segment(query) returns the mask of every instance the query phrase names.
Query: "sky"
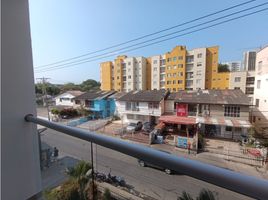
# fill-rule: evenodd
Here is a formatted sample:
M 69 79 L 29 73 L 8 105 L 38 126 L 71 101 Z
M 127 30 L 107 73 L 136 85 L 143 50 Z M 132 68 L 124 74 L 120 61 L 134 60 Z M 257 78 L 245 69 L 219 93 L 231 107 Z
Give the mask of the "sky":
M 246 1 L 234 0 L 217 1 L 213 0 L 156 0 L 85 0 L 29 0 L 32 44 L 33 58 L 35 73 L 35 78 L 46 77 L 52 83 L 56 83 L 61 84 L 71 82 L 78 84 L 85 80 L 90 79 L 100 80 L 100 72 L 99 68 L 100 62 L 114 60 L 116 55 L 98 60 L 56 70 L 46 71 L 48 66 L 39 68 L 40 66 L 49 64 L 99 50 L 111 46 L 185 22 Z M 243 52 L 263 46 L 268 45 L 268 9 L 266 11 L 204 30 L 147 47 L 126 53 L 125 54 L 129 56 L 143 56 L 145 57 L 162 54 L 171 50 L 177 45 L 183 45 L 190 49 L 201 47 L 207 47 L 217 45 L 220 47 L 219 52 L 219 62 L 242 60 Z M 148 39 L 183 29 L 196 24 L 212 19 L 243 9 L 258 5 L 267 1 L 261 0 L 257 0 L 248 4 L 221 14 L 187 25 L 147 38 Z M 254 11 L 268 7 L 268 5 L 254 9 Z M 94 54 L 87 57 L 94 56 L 99 54 Z

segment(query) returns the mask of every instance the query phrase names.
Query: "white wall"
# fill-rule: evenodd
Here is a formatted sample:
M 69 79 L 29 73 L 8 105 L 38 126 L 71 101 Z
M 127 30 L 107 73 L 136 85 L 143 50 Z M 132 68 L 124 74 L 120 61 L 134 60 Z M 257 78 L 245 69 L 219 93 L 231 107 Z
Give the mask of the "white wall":
M 117 109 L 120 117 L 122 118 L 124 123 L 127 123 L 131 121 L 132 120 L 127 119 L 127 114 L 135 115 L 148 116 L 148 119 L 146 118 L 148 122 L 149 116 L 157 116 L 155 117 L 161 116 L 161 115 L 164 111 L 164 101 L 161 101 L 158 109 L 149 109 L 148 106 L 148 102 L 139 102 L 139 109 L 138 111 L 126 110 L 126 102 L 124 101 L 117 101 L 116 104 Z M 136 121 L 140 121 L 138 120 L 133 120 Z
M 41 191 L 41 182 L 37 128 L 36 124 L 24 122 L 24 116 L 30 113 L 36 116 L 35 97 L 34 81 L 32 55 L 29 18 L 28 4 L 28 0 L 3 0 L 1 3 L 1 63 L 1 199 L 6 200 L 23 200 L 32 197 Z
M 63 93 L 63 94 L 55 98 L 56 102 L 56 105 L 69 106 L 74 106 L 75 102 L 73 99 L 73 102 L 70 100 L 76 96 L 74 96 L 68 93 Z M 64 100 L 60 101 L 60 98 L 69 98 L 69 100 Z
M 264 127 L 268 128 L 268 91 L 268 62 L 268 45 L 267 47 L 258 52 L 256 58 L 256 72 L 254 90 L 254 105 L 256 105 L 256 99 L 259 99 L 259 107 L 256 107 L 253 114 L 256 116 L 256 124 L 259 124 L 260 127 Z M 260 86 L 258 89 L 258 81 L 260 81 Z
M 246 84 L 247 72 L 245 71 L 239 71 L 235 72 L 230 72 L 229 85 L 229 89 L 232 89 L 239 88 L 245 93 Z M 236 78 L 240 78 L 240 81 L 235 81 Z
M 206 65 L 206 48 L 197 48 L 190 51 L 188 51 L 189 56 L 190 55 L 194 55 L 194 59 L 193 66 L 194 64 L 193 70 L 194 74 L 193 75 L 193 90 L 195 90 L 199 88 L 201 89 L 205 89 L 205 83 Z M 198 58 L 197 54 L 202 54 L 201 58 Z M 201 64 L 201 66 L 198 66 L 198 64 Z
M 151 89 L 154 90 L 154 89 L 159 90 L 160 88 L 160 56 L 152 56 L 151 59 Z

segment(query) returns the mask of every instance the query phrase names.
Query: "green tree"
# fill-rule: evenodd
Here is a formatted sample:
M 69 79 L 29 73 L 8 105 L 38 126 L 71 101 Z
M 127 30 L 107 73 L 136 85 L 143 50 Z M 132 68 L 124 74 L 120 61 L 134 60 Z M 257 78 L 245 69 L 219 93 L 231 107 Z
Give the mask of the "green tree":
M 67 83 L 61 86 L 62 93 L 63 92 L 70 90 L 81 90 L 81 89 L 80 85 L 76 85 L 76 84 L 69 82 L 71 83 Z
M 106 200 L 111 200 L 112 198 L 110 191 L 108 188 L 105 188 L 103 195 L 103 198 L 101 199 Z
M 199 193 L 199 194 L 196 198 L 196 200 L 216 200 L 215 196 L 214 196 L 213 192 L 209 191 L 211 190 L 206 189 L 202 189 Z M 194 200 L 194 198 L 192 198 L 190 194 L 184 191 L 183 191 L 181 196 L 176 199 L 179 200 Z
M 100 83 L 92 79 L 87 79 L 89 80 L 83 81 L 80 85 L 80 87 L 82 91 L 88 91 L 94 89 L 99 89 L 100 87 Z
M 227 64 L 223 64 L 219 63 L 218 66 L 218 72 L 230 72 L 229 67 Z

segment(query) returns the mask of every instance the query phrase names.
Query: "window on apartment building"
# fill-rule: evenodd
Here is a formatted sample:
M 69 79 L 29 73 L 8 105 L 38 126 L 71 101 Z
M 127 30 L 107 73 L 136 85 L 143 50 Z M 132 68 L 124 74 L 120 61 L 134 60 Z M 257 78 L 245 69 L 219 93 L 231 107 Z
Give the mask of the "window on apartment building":
M 241 77 L 235 77 L 234 81 L 236 82 L 240 82 L 241 81 Z
M 170 70 L 171 70 L 171 66 L 167 66 L 167 69 Z
M 262 61 L 259 61 L 258 64 L 258 71 L 261 71 L 262 69 Z
M 189 62 L 194 62 L 194 56 L 192 55 L 193 56 L 188 56 L 187 55 L 186 60 L 187 64 Z
M 202 58 L 202 53 L 198 53 L 197 56 L 197 58 Z
M 197 67 L 199 67 L 203 65 L 201 64 L 203 63 L 199 62 L 197 63 Z
M 173 61 L 176 61 L 177 59 L 177 57 L 173 57 Z
M 201 70 L 197 70 L 196 73 L 197 76 L 201 76 L 202 75 L 202 71 Z
M 260 100 L 258 99 L 256 99 L 255 101 L 255 105 L 258 109 L 259 105 Z
M 126 81 L 126 76 L 123 76 L 123 81 Z
M 128 65 L 131 65 L 131 62 L 128 62 Z
M 183 60 L 183 56 L 178 56 L 178 60 Z
M 196 79 L 196 84 L 199 84 L 197 85 L 201 84 L 201 79 Z
M 128 79 L 131 79 L 131 75 L 130 76 L 129 74 Z
M 241 88 L 239 87 L 234 87 L 235 90 L 239 90 Z
M 131 84 L 131 82 L 128 82 L 129 87 Z
M 173 80 L 173 84 L 176 84 L 176 80 Z
M 255 77 L 247 77 L 246 82 L 246 84 L 254 84 L 255 80 Z
M 173 73 L 173 77 L 176 77 L 176 73 Z
M 257 89 L 260 89 L 261 87 L 261 80 L 257 80 Z
M 216 81 L 216 79 L 213 79 L 213 81 Z
M 120 73 L 120 69 L 119 70 L 118 68 L 117 73 Z
M 171 60 L 171 58 L 167 58 L 167 62 L 170 62 Z
M 163 74 L 160 75 L 160 80 L 163 80 L 165 77 L 165 75 Z
M 117 76 L 117 80 L 119 80 L 119 76 Z
M 182 84 L 183 82 L 183 80 L 178 80 L 178 84 Z
M 173 69 L 176 69 L 178 67 L 175 65 L 174 64 Z
M 230 126 L 226 126 L 225 131 L 227 132 L 231 132 L 232 131 L 232 127 Z
M 171 81 L 167 81 L 167 85 L 171 84 Z
M 183 68 L 183 64 L 178 64 L 178 68 Z
M 157 67 L 154 67 L 153 70 L 156 71 L 157 71 Z
M 165 67 L 160 67 L 160 73 L 164 73 L 165 71 Z
M 159 107 L 159 103 L 148 103 L 148 108 L 151 109 L 158 109 Z
M 229 117 L 240 117 L 240 107 L 238 106 L 225 106 L 224 109 L 224 116 Z
M 246 94 L 254 94 L 254 87 L 247 87 L 245 93 Z
M 181 77 L 183 76 L 183 72 L 178 72 L 178 76 Z
M 131 102 L 126 102 L 125 106 L 125 110 L 131 110 Z
M 165 65 L 166 60 L 165 59 L 161 59 L 163 60 L 160 60 L 160 65 L 162 65 L 160 66 Z
M 155 61 L 154 59 L 153 64 L 157 64 L 158 63 L 156 59 Z

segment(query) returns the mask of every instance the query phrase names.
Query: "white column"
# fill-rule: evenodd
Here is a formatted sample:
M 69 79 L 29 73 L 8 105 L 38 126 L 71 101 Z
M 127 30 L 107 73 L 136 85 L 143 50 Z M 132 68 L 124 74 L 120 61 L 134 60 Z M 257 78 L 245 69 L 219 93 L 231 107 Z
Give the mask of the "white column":
M 37 132 L 37 127 L 35 124 L 24 122 L 24 116 L 29 113 L 36 115 L 33 68 L 29 17 L 28 0 L 2 0 L 1 3 L 1 74 L 1 184 L 1 199 L 12 200 L 19 200 L 26 199 L 33 197 L 41 191 L 41 181 L 39 159 L 39 152 Z

